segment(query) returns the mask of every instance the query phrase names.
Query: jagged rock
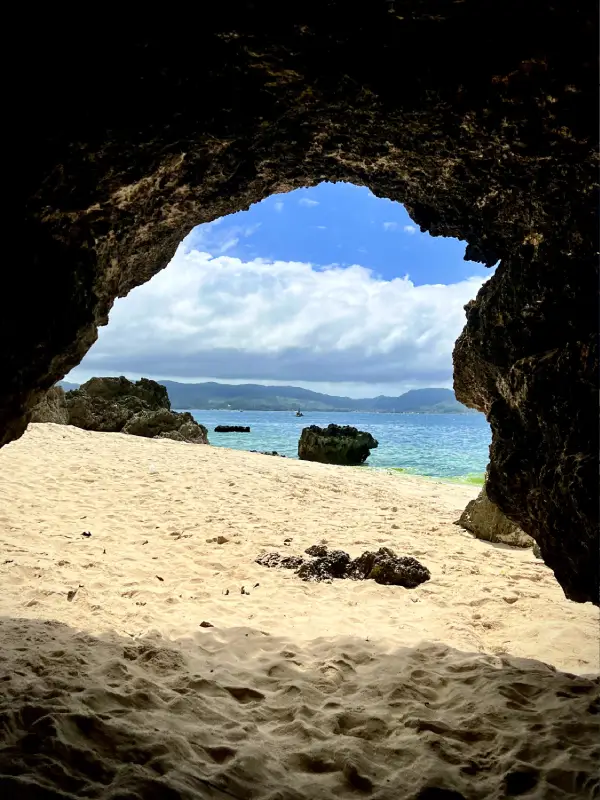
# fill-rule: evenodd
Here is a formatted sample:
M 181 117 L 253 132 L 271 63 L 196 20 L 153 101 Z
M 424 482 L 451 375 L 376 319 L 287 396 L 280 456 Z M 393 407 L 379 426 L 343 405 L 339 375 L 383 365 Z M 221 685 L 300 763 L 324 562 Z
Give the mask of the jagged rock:
M 328 553 L 328 549 L 325 545 L 321 544 L 316 544 L 311 546 L 305 550 L 305 553 L 311 556 L 316 557 L 323 557 Z
M 420 230 L 466 241 L 466 258 L 499 267 L 467 311 L 467 324 L 455 348 L 455 390 L 459 401 L 485 411 L 493 428 L 488 496 L 512 520 L 542 544 L 543 556 L 572 600 L 599 602 L 597 443 L 598 304 L 597 45 L 597 6 L 498 0 L 483 5 L 474 1 L 358 4 L 332 0 L 328 3 L 291 5 L 280 17 L 258 3 L 233 12 L 223 3 L 196 25 L 183 26 L 175 38 L 164 24 L 148 32 L 112 24 L 91 26 L 80 36 L 57 10 L 41 25 L 27 26 L 27 57 L 13 78 L 7 117 L 12 119 L 10 161 L 18 166 L 15 239 L 20 242 L 18 265 L 4 271 L 0 325 L 0 445 L 20 436 L 41 394 L 79 363 L 107 321 L 113 302 L 169 264 L 179 242 L 194 226 L 244 209 L 273 194 L 328 181 L 349 181 L 369 188 L 378 196 L 403 203 Z M 473 69 L 474 31 L 485 28 L 485 40 Z M 39 136 L 39 119 L 52 120 L 52 135 Z
M 538 559 L 542 559 L 542 556 L 540 548 L 536 541 L 534 542 L 532 550 L 533 550 L 533 555 Z
M 343 465 L 359 465 L 364 463 L 370 454 L 370 451 L 378 446 L 378 442 L 374 439 L 370 433 L 361 431 L 353 427 L 331 424 L 326 428 L 321 428 L 315 425 L 303 429 L 300 438 L 298 446 L 298 455 L 300 459 L 325 463 Z
M 298 576 L 304 580 L 319 581 L 347 577 L 347 569 L 351 559 L 348 553 L 340 550 L 327 551 L 323 556 L 304 562 L 297 571 Z
M 77 389 L 66 393 L 65 401 L 68 413 L 69 424 L 87 430 L 103 432 L 120 432 L 133 413 L 125 404 L 111 401 L 99 396 L 91 396 L 81 389 Z
M 473 534 L 478 538 L 492 542 L 498 542 L 518 547 L 532 547 L 535 543 L 533 539 L 522 531 L 519 526 L 509 520 L 489 498 L 484 485 L 477 498 L 469 502 L 456 524 L 462 527 Z
M 255 561 L 259 564 L 271 568 L 279 568 L 292 569 L 296 570 L 304 564 L 304 559 L 300 556 L 281 556 L 279 553 L 273 552 L 259 556 Z
M 204 426 L 197 423 L 189 412 L 179 413 L 162 408 L 157 410 L 149 410 L 138 413 L 131 417 L 123 427 L 122 432 L 129 434 L 151 438 L 172 433 L 178 433 L 177 440 L 201 444 L 208 444 L 207 430 Z
M 33 409 L 31 417 L 31 422 L 38 423 L 43 423 L 68 424 L 69 416 L 66 404 L 64 391 L 60 386 L 55 386 L 50 389 Z
M 409 556 L 397 556 L 393 550 L 384 547 L 375 552 L 368 551 L 352 561 L 348 567 L 348 577 L 355 579 L 371 579 L 381 584 L 402 586 L 406 588 L 413 588 L 430 579 L 430 571 L 416 559 Z
M 230 432 L 251 432 L 251 428 L 248 426 L 237 426 L 219 425 L 214 428 L 214 432 L 223 432 L 221 433 Z
M 283 557 L 278 553 L 274 552 L 262 555 L 256 559 L 256 563 L 272 568 L 280 567 L 295 569 L 297 576 L 306 581 L 322 581 L 349 578 L 356 580 L 371 579 L 381 584 L 402 586 L 406 588 L 413 588 L 430 579 L 430 571 L 416 559 L 408 556 L 398 557 L 390 548 L 381 548 L 376 552 L 367 551 L 353 561 L 345 551 L 337 550 L 329 551 L 325 545 L 315 544 L 304 551 L 313 558 L 305 560 L 300 556 Z
M 170 402 L 165 387 L 151 380 L 143 378 L 135 383 L 121 377 L 117 378 L 93 378 L 78 389 L 67 392 L 64 396 L 64 400 L 68 423 L 87 430 L 106 432 L 120 432 L 152 438 L 167 438 L 176 441 L 200 444 L 208 444 L 207 429 L 196 421 L 189 412 L 178 413 L 170 410 Z
M 120 403 L 134 411 L 139 411 L 145 408 L 150 410 L 165 409 L 170 410 L 171 406 L 167 390 L 164 386 L 150 379 L 142 378 L 138 382 L 133 382 L 122 376 L 120 377 L 94 377 L 83 384 L 76 391 L 80 391 L 91 397 L 98 397 L 107 401 Z M 142 406 L 136 401 L 141 401 Z

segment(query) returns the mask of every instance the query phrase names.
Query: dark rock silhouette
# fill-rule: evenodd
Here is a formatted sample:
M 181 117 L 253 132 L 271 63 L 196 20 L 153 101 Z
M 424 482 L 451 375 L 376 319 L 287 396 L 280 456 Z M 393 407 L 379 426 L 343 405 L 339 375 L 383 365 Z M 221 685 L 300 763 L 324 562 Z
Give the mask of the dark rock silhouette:
M 364 463 L 370 454 L 370 451 L 379 445 L 369 432 L 359 431 L 356 427 L 331 424 L 326 428 L 321 428 L 315 425 L 303 429 L 300 438 L 298 446 L 298 455 L 301 460 L 306 460 L 339 465 L 359 465 Z
M 258 557 L 255 562 L 270 568 L 280 568 L 293 569 L 303 581 L 328 581 L 334 579 L 373 580 L 380 584 L 401 586 L 412 589 L 431 578 L 429 570 L 416 559 L 409 556 L 397 556 L 394 551 L 388 548 L 381 548 L 375 552 L 367 551 L 354 560 L 343 550 L 329 550 L 325 545 L 317 544 L 306 549 L 305 553 L 313 557 L 308 559 L 298 556 L 283 556 L 276 552 L 267 553 Z
M 248 426 L 238 426 L 232 425 L 234 426 L 224 425 L 217 425 L 214 429 L 215 432 L 220 432 L 224 433 L 231 432 L 251 432 L 251 428 Z

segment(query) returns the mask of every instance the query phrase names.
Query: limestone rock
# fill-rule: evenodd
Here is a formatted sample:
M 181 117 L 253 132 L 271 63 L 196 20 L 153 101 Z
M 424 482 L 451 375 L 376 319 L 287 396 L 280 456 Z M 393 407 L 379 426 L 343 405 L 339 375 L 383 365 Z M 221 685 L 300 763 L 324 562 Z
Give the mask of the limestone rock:
M 489 498 L 484 485 L 477 498 L 469 502 L 456 524 L 471 532 L 477 538 L 493 542 L 498 542 L 517 547 L 532 547 L 535 543 L 533 539 L 522 531 L 519 526 L 509 520 Z
M 68 424 L 69 416 L 66 404 L 64 391 L 60 386 L 56 386 L 49 389 L 32 411 L 31 422 L 40 423 Z
M 65 400 L 68 412 L 69 424 L 87 430 L 103 432 L 119 432 L 132 415 L 132 411 L 124 404 L 112 401 L 99 396 L 90 396 L 82 389 L 77 389 L 66 393 Z
M 301 435 L 298 446 L 298 455 L 300 459 L 325 463 L 343 465 L 359 465 L 365 462 L 373 448 L 377 448 L 378 442 L 368 433 L 351 426 L 342 426 L 331 424 L 326 428 L 321 428 L 315 425 L 303 429 Z
M 167 390 L 164 386 L 152 380 L 143 378 L 135 383 L 122 376 L 120 377 L 96 377 L 92 378 L 80 386 L 79 390 L 91 397 L 98 397 L 111 402 L 117 402 L 125 405 L 133 411 L 138 411 L 144 408 L 155 410 L 171 408 Z
M 189 412 L 178 413 L 170 410 L 170 402 L 165 387 L 151 380 L 143 379 L 134 383 L 121 376 L 120 378 L 93 378 L 77 389 L 64 394 L 65 410 L 68 424 L 88 430 L 104 432 L 120 432 L 151 438 L 166 438 L 176 441 L 200 444 L 208 444 L 207 429 L 196 421 Z
M 208 444 L 206 428 L 195 421 L 189 412 L 179 413 L 163 408 L 156 410 L 146 410 L 133 415 L 122 428 L 123 433 L 151 438 L 170 434 L 177 434 L 176 438 L 172 435 L 168 437 L 176 440 L 202 444 Z
M 409 556 L 397 556 L 393 550 L 384 547 L 375 552 L 368 551 L 352 561 L 348 567 L 348 577 L 356 579 L 371 579 L 381 584 L 403 586 L 407 588 L 413 588 L 430 579 L 430 571 L 416 559 Z

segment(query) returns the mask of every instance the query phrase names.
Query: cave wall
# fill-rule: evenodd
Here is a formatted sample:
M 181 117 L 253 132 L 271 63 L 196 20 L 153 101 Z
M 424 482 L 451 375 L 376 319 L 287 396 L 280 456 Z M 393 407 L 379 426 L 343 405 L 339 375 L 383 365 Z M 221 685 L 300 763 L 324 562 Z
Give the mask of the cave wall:
M 18 172 L 16 236 L 19 261 L 4 268 L 2 306 L 0 444 L 21 436 L 38 397 L 80 361 L 107 320 L 112 303 L 164 267 L 192 226 L 245 208 L 271 194 L 341 179 L 368 186 L 375 194 L 402 202 L 423 231 L 465 240 L 466 258 L 501 267 L 467 311 L 467 324 L 455 350 L 455 386 L 460 401 L 486 411 L 494 433 L 488 491 L 501 510 L 535 538 L 570 598 L 598 600 L 596 478 L 591 476 L 597 442 L 596 344 L 597 260 L 596 9 L 590 4 L 455 0 L 376 1 L 360 6 L 331 0 L 284 9 L 267 3 L 236 2 L 203 9 L 195 19 L 166 11 L 151 30 L 146 21 L 97 16 L 92 26 L 57 12 L 23 26 L 22 56 L 10 79 L 12 146 L 9 155 Z

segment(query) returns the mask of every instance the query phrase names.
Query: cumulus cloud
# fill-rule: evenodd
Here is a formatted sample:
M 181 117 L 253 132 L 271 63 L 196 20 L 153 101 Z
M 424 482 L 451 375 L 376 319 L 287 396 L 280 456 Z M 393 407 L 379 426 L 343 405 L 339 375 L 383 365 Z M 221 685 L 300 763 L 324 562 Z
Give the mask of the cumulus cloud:
M 133 373 L 157 377 L 175 376 L 191 379 L 207 375 L 219 379 L 348 382 L 376 384 L 407 381 L 422 385 L 447 384 L 451 376 L 451 350 L 465 320 L 463 305 L 477 293 L 484 279 L 473 278 L 449 285 L 414 285 L 408 277 L 383 280 L 362 265 L 317 267 L 307 263 L 256 259 L 247 261 L 224 254 L 216 255 L 184 241 L 169 266 L 150 281 L 114 303 L 108 327 L 100 329 L 99 339 L 81 364 L 81 371 L 97 374 Z
M 398 223 L 396 222 L 391 221 L 387 222 L 383 222 L 383 228 L 385 231 L 394 230 L 398 227 Z
M 416 234 L 417 230 L 415 226 L 411 225 L 406 225 L 403 227 L 403 231 L 409 235 L 413 235 Z
M 299 201 L 299 205 L 306 207 L 313 207 L 319 205 L 319 201 L 314 200 L 309 198 L 301 198 Z
M 275 211 L 279 213 L 283 210 L 284 206 L 284 204 L 282 201 L 278 201 L 274 203 L 274 207 Z

